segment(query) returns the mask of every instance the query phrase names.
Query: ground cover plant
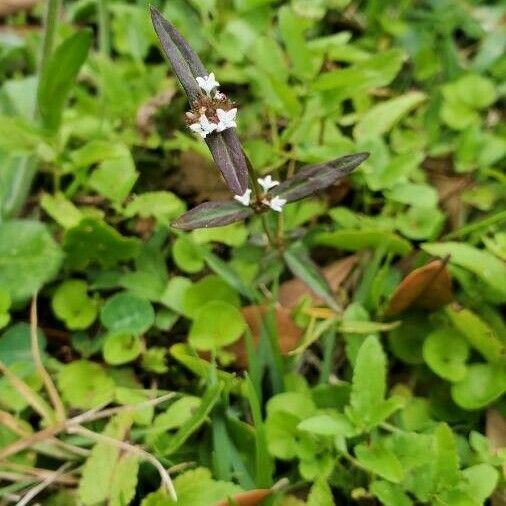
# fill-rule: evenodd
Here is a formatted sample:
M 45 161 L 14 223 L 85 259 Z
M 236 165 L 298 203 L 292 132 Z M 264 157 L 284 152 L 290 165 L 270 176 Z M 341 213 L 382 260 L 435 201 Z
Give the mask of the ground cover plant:
M 504 99 L 506 75 L 504 5 L 493 1 L 211 0 L 124 1 L 50 0 L 0 7 L 0 195 L 0 504 L 188 506 L 254 505 L 317 506 L 356 504 L 468 506 L 505 503 L 506 328 L 501 310 L 506 300 L 506 215 Z

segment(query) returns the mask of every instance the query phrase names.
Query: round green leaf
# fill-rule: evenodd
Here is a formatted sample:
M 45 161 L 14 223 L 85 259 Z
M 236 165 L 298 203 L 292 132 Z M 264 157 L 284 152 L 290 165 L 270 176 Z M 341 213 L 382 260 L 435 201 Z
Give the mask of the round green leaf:
M 199 247 L 187 236 L 179 236 L 174 243 L 172 251 L 174 261 L 179 268 L 184 271 L 190 273 L 195 273 L 201 271 L 205 264 L 203 256 Z
M 177 276 L 170 279 L 162 295 L 160 302 L 169 308 L 179 313 L 184 313 L 183 303 L 184 297 L 188 289 L 192 286 L 192 282 L 187 278 L 181 276 Z
M 469 355 L 469 347 L 466 341 L 453 330 L 446 328 L 441 328 L 432 332 L 427 338 L 423 347 L 423 357 L 428 366 L 438 375 L 443 378 L 453 382 L 462 380 L 465 376 L 467 371 L 466 362 Z
M 488 405 L 505 393 L 506 389 L 506 369 L 500 365 L 482 363 L 469 366 L 465 377 L 459 382 L 452 385 L 451 393 L 454 400 L 457 405 L 465 409 L 470 410 L 480 409 Z
M 54 293 L 52 300 L 52 308 L 55 314 L 60 320 L 64 321 L 67 327 L 72 330 L 80 330 L 88 328 L 95 320 L 97 316 L 97 305 L 96 301 L 88 297 L 86 282 L 81 280 L 69 280 L 61 284 Z
M 126 292 L 124 293 L 119 293 L 110 298 L 102 309 L 100 317 L 103 324 L 111 333 L 122 333 L 141 334 L 150 328 L 154 323 L 155 314 L 151 303 L 147 300 Z
M 58 385 L 65 401 L 72 407 L 83 409 L 90 409 L 106 403 L 113 399 L 115 386 L 114 381 L 109 377 L 101 366 L 95 363 L 84 360 L 78 360 L 64 366 L 61 370 L 58 377 Z
M 0 224 L 0 286 L 9 293 L 13 303 L 21 302 L 30 297 L 58 273 L 62 257 L 61 251 L 42 223 L 25 220 L 14 220 Z
M 192 286 L 188 288 L 184 294 L 182 307 L 183 305 L 184 314 L 190 318 L 194 318 L 203 305 L 211 301 L 223 301 L 235 306 L 239 306 L 239 298 L 236 292 L 229 285 L 216 275 L 209 275 L 200 280 Z
M 445 220 L 445 215 L 436 208 L 418 207 L 411 207 L 406 213 L 400 214 L 397 218 L 397 227 L 402 234 L 407 237 L 414 240 L 431 239 L 435 237 L 441 229 Z
M 103 350 L 103 355 L 106 362 L 112 365 L 121 365 L 135 360 L 139 355 L 141 351 L 141 342 L 139 336 L 128 334 L 121 333 L 117 334 L 110 334 L 105 338 Z
M 4 332 L 0 338 L 0 360 L 5 364 L 10 367 L 14 364 L 19 363 L 30 363 L 35 369 L 31 347 L 31 329 L 29 324 L 25 323 L 17 323 Z M 46 346 L 46 340 L 44 335 L 39 328 L 37 333 L 39 349 L 43 356 Z
M 423 363 L 422 349 L 426 336 L 431 332 L 432 328 L 425 314 L 421 312 L 412 312 L 404 314 L 401 325 L 391 330 L 388 335 L 388 340 L 391 351 L 397 357 L 406 363 L 414 365 Z
M 228 345 L 239 339 L 246 327 L 245 321 L 240 311 L 235 307 L 228 303 L 220 301 L 213 301 L 205 304 L 198 312 L 190 330 L 189 340 L 191 345 L 197 349 L 202 350 L 215 350 L 220 347 Z

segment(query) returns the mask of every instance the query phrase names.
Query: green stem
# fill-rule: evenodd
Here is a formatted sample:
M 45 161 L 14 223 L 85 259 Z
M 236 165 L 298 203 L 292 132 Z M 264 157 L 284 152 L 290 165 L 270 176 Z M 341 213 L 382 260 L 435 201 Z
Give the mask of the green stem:
M 108 0 L 97 0 L 98 21 L 99 37 L 99 45 L 100 53 L 104 56 L 109 56 L 110 54 L 109 24 L 108 5 Z
M 52 53 L 54 42 L 55 34 L 58 22 L 58 17 L 61 5 L 61 0 L 48 0 L 46 14 L 44 24 L 44 34 L 41 53 L 39 63 L 39 76 L 43 71 L 48 59 Z

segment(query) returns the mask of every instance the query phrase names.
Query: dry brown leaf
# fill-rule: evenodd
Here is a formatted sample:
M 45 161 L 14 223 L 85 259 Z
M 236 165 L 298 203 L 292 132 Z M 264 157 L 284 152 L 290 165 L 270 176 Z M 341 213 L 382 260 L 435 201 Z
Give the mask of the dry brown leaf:
M 306 284 L 297 278 L 294 278 L 280 285 L 279 294 L 279 301 L 281 305 L 288 308 L 292 308 L 296 306 L 302 297 L 306 295 L 310 296 L 315 305 L 322 303 L 322 299 L 315 295 Z M 341 284 L 345 281 L 358 260 L 358 255 L 352 255 L 334 262 L 321 270 L 323 274 L 330 286 L 334 293 Z
M 434 260 L 426 265 L 413 271 L 404 278 L 395 291 L 389 302 L 385 315 L 392 316 L 400 313 L 412 306 L 422 307 L 428 309 L 436 309 L 447 304 L 453 300 L 453 295 L 450 277 L 444 260 Z
M 266 499 L 271 493 L 271 489 L 258 489 L 245 492 L 237 495 L 232 498 L 233 504 L 236 504 L 238 506 L 259 506 L 265 498 Z M 227 506 L 231 503 L 227 500 L 223 500 L 215 504 L 215 506 Z
M 34 7 L 40 0 L 0 0 L 0 16 L 4 16 L 8 15 L 24 10 L 28 10 Z
M 276 323 L 280 349 L 283 354 L 287 354 L 291 351 L 296 348 L 302 336 L 303 332 L 294 322 L 288 309 L 278 306 L 276 309 Z M 250 329 L 255 347 L 258 343 L 261 335 L 262 324 L 269 310 L 268 306 L 252 306 L 242 308 L 242 313 Z M 235 357 L 234 366 L 238 368 L 246 368 L 248 364 L 247 357 L 247 350 L 245 338 L 243 336 L 240 340 L 227 347 L 226 351 L 234 353 Z
M 144 137 L 148 137 L 155 129 L 155 116 L 159 108 L 169 105 L 175 94 L 175 90 L 168 89 L 152 97 L 148 100 L 138 109 L 136 117 L 136 125 L 138 130 Z
M 486 416 L 486 428 L 485 433 L 494 452 L 502 448 L 506 447 L 506 419 L 495 409 L 488 409 Z M 506 506 L 506 487 L 499 488 L 491 498 L 491 502 L 492 506 Z M 503 468 L 503 475 L 506 476 L 506 464 Z

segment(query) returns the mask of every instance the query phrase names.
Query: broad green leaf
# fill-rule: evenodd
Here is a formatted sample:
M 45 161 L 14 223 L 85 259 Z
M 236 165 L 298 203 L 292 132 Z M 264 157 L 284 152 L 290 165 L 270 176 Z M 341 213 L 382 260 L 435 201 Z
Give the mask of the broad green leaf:
M 67 230 L 64 236 L 63 243 L 63 247 L 67 255 L 67 260 L 73 268 L 83 269 L 91 262 L 96 262 L 105 268 L 111 267 L 122 261 L 132 259 L 139 253 L 140 243 L 137 238 L 128 238 L 124 237 L 112 227 L 100 219 L 89 217 L 80 221 L 78 225 Z
M 79 408 L 85 410 L 97 407 L 111 401 L 114 397 L 114 390 L 115 386 L 114 382 L 106 373 L 102 367 L 98 364 L 84 360 L 77 360 L 64 366 L 60 371 L 58 375 L 58 387 L 62 394 L 65 401 L 72 407 Z
M 427 99 L 427 95 L 419 91 L 413 91 L 403 95 L 380 103 L 371 108 L 361 117 L 354 130 L 355 139 L 369 136 L 377 136 L 382 135 L 388 132 L 407 114 Z
M 9 310 L 11 306 L 11 298 L 8 292 L 0 288 L 0 329 L 4 328 L 10 321 Z
M 54 241 L 43 224 L 38 222 L 25 220 L 13 220 L 5 223 L 0 223 L 0 287 L 9 293 L 13 303 L 23 302 L 30 297 L 46 283 L 52 280 L 58 272 L 61 263 L 62 255 L 60 248 Z
M 424 207 L 412 206 L 404 213 L 397 215 L 396 225 L 399 231 L 405 236 L 413 240 L 428 240 L 433 239 L 438 236 L 445 222 L 446 218 L 443 212 L 436 208 L 430 207 Z
M 462 471 L 463 476 L 466 482 L 462 487 L 466 493 L 475 499 L 480 504 L 484 503 L 492 494 L 496 488 L 499 478 L 499 473 L 491 464 L 481 463 L 467 468 Z
M 468 244 L 455 242 L 447 242 L 445 243 L 431 243 L 422 245 L 423 249 L 430 254 L 435 256 L 444 257 L 449 256 L 449 262 L 462 267 L 470 271 L 503 296 L 506 297 L 506 285 L 503 280 L 506 279 L 506 264 L 487 251 L 476 248 Z
M 203 305 L 197 312 L 189 333 L 189 343 L 198 350 L 217 350 L 221 347 L 231 344 L 240 338 L 246 328 L 246 323 L 240 311 L 234 306 L 226 302 L 220 301 L 211 301 Z
M 126 453 L 121 455 L 114 467 L 114 471 L 111 480 L 110 485 L 108 505 L 113 506 L 123 506 L 131 503 L 135 495 L 137 483 L 137 478 L 139 467 L 139 456 Z
M 380 500 L 380 502 L 386 506 L 412 506 L 412 502 L 402 489 L 401 487 L 386 481 L 374 481 L 369 488 L 372 493 Z
M 384 247 L 389 252 L 402 255 L 405 255 L 410 252 L 412 248 L 410 243 L 392 232 L 375 229 L 363 229 L 359 230 L 340 230 L 332 232 L 322 232 L 315 235 L 312 239 L 313 244 L 328 246 L 349 251 L 360 251 L 364 249 Z
M 455 437 L 450 427 L 445 423 L 440 423 L 435 431 L 434 448 L 433 475 L 433 482 L 434 492 L 436 492 L 454 487 L 459 478 L 459 459 Z
M 385 196 L 390 200 L 418 207 L 427 208 L 432 208 L 436 207 L 438 200 L 438 195 L 436 190 L 431 186 L 427 184 L 403 183 L 399 183 L 390 190 L 385 191 Z
M 183 473 L 176 477 L 174 484 L 178 498 L 177 503 L 162 492 L 154 492 L 150 494 L 142 501 L 141 506 L 184 506 L 213 505 L 221 501 L 239 494 L 244 489 L 230 482 L 213 480 L 210 470 L 200 467 Z
M 283 252 L 283 258 L 293 274 L 306 284 L 313 292 L 321 297 L 328 305 L 328 306 L 336 311 L 340 311 L 341 308 L 335 299 L 331 289 L 324 277 L 310 257 L 308 252 L 302 243 L 295 243 Z
M 179 313 L 184 313 L 184 308 L 183 303 L 186 292 L 192 285 L 190 280 L 181 276 L 176 276 L 171 278 L 166 287 L 161 297 L 160 302 L 169 308 Z
M 455 307 L 446 307 L 446 313 L 455 327 L 467 340 L 471 346 L 477 350 L 484 358 L 491 362 L 498 362 L 505 358 L 506 351 L 504 345 L 491 327 L 477 315 L 468 309 Z
M 219 277 L 215 275 L 209 275 L 202 278 L 196 283 L 186 288 L 183 295 L 182 302 L 182 307 L 184 314 L 190 318 L 195 318 L 198 312 L 205 303 L 212 301 L 220 301 L 225 302 L 237 307 L 239 306 L 239 298 L 236 292 L 225 282 Z
M 25 323 L 16 323 L 7 329 L 0 337 L 0 360 L 6 365 L 11 368 L 18 363 L 27 364 L 27 371 L 33 371 L 35 368 L 31 346 L 31 329 L 29 324 Z M 45 357 L 46 339 L 42 331 L 38 329 L 37 334 L 38 346 L 43 358 Z
M 43 210 L 60 225 L 64 228 L 70 228 L 77 225 L 81 220 L 83 216 L 80 210 L 75 207 L 62 193 L 57 193 L 52 195 L 45 193 L 42 198 L 40 204 Z
M 71 330 L 80 330 L 88 328 L 95 320 L 97 316 L 97 301 L 89 297 L 87 293 L 88 288 L 86 282 L 81 280 L 67 280 L 59 286 L 53 295 L 51 304 L 54 313 L 60 320 L 64 321 L 66 326 Z
M 106 362 L 112 365 L 121 365 L 133 361 L 140 355 L 142 346 L 139 336 L 135 334 L 121 333 L 113 333 L 107 335 L 105 338 L 103 348 L 103 355 Z
M 116 294 L 107 301 L 101 311 L 100 318 L 103 325 L 112 333 L 130 333 L 139 335 L 148 330 L 154 323 L 154 311 L 151 303 L 147 300 L 127 292 Z
M 404 477 L 404 471 L 402 466 L 396 455 L 376 441 L 371 445 L 359 444 L 354 449 L 357 460 L 370 471 L 385 479 L 394 483 L 399 483 Z
M 40 155 L 51 155 L 52 153 L 49 147 L 45 144 L 46 140 L 40 131 L 32 124 L 20 117 L 0 116 L 0 148 L 12 154 L 32 154 L 36 152 Z
M 469 355 L 469 346 L 463 337 L 458 333 L 451 329 L 445 328 L 440 328 L 435 330 L 428 335 L 423 347 L 423 357 L 428 366 L 439 376 L 450 381 L 456 382 L 462 380 L 465 376 L 467 371 L 466 362 Z
M 192 239 L 199 244 L 205 244 L 213 242 L 221 243 L 233 247 L 237 247 L 244 244 L 248 236 L 248 231 L 245 225 L 241 223 L 235 223 L 225 226 L 194 230 L 191 234 Z
M 506 392 L 506 370 L 503 364 L 474 364 L 468 367 L 466 376 L 460 381 L 452 385 L 451 393 L 453 399 L 457 405 L 467 410 L 478 410 L 490 404 Z
M 172 253 L 174 261 L 179 268 L 184 271 L 190 273 L 195 273 L 201 271 L 205 264 L 204 258 L 200 248 L 194 242 L 191 237 L 185 236 L 178 236 L 173 244 Z
M 123 214 L 128 217 L 139 216 L 143 218 L 154 217 L 159 223 L 168 225 L 170 221 L 185 211 L 186 207 L 185 203 L 172 192 L 162 191 L 155 191 L 153 192 L 147 192 L 136 196 L 126 207 Z
M 63 110 L 80 69 L 87 57 L 91 41 L 91 31 L 80 31 L 67 38 L 57 47 L 45 66 L 39 83 L 38 98 L 39 110 L 45 126 L 51 130 L 57 130 L 61 122 Z
M 99 504 L 106 501 L 116 505 L 125 504 L 125 502 L 121 503 L 118 494 L 122 491 L 127 495 L 132 496 L 132 485 L 136 486 L 137 464 L 138 457 L 131 458 L 124 461 L 128 454 L 121 457 L 121 449 L 107 442 L 98 442 L 94 446 L 84 465 L 78 491 L 81 501 L 88 506 Z M 103 434 L 108 437 L 122 441 L 127 435 L 132 423 L 132 413 L 124 413 L 111 419 L 105 428 Z M 122 476 L 116 475 L 121 468 Z M 115 497 L 110 493 L 115 492 Z M 120 464 L 123 458 L 124 464 Z M 124 496 L 123 501 L 128 498 Z
M 322 436 L 340 436 L 349 437 L 353 435 L 355 431 L 354 428 L 348 419 L 343 415 L 339 413 L 333 413 L 332 415 L 326 414 L 317 415 L 303 420 L 297 427 L 298 430 L 309 432 L 309 433 Z
M 309 493 L 306 505 L 309 506 L 333 506 L 335 505 L 333 497 L 332 492 L 329 485 L 326 480 L 322 479 L 317 479 L 312 486 Z

